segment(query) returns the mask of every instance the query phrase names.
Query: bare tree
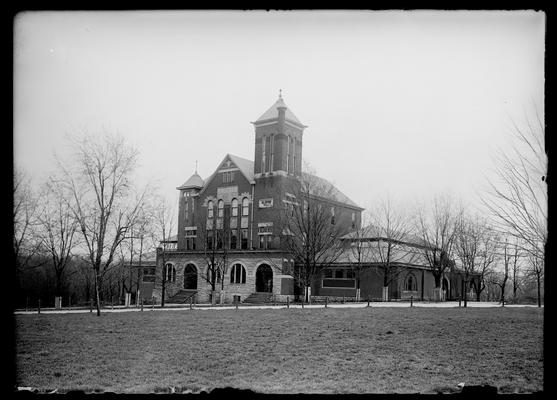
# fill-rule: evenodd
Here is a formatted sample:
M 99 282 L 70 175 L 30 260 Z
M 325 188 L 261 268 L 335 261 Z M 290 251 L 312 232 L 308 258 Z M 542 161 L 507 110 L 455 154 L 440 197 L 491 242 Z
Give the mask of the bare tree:
M 400 265 L 412 262 L 416 256 L 415 249 L 408 243 L 413 230 L 409 217 L 405 215 L 400 206 L 397 209 L 390 198 L 386 198 L 381 200 L 371 212 L 371 216 L 372 224 L 369 228 L 371 250 L 369 254 L 371 261 L 377 264 L 379 268 L 375 270 L 380 272 L 383 279 L 383 292 L 382 297 L 384 302 L 390 300 L 388 289 L 390 284 L 398 279 L 399 274 L 404 270 Z
M 173 208 L 168 204 L 167 200 L 161 197 L 156 200 L 155 205 L 152 210 L 153 223 L 152 228 L 154 241 L 159 243 L 157 249 L 158 258 L 162 264 L 161 285 L 161 307 L 164 307 L 166 294 L 167 283 L 173 280 L 176 272 L 171 269 L 167 269 L 167 263 L 169 260 L 169 255 L 174 249 L 175 251 L 174 245 L 170 240 L 175 228 L 174 225 L 174 219 L 175 213 Z
M 285 251 L 291 255 L 295 263 L 294 267 L 290 272 L 297 283 L 303 287 L 305 301 L 311 301 L 311 284 L 314 278 L 338 258 L 344 249 L 339 240 L 341 236 L 347 233 L 347 229 L 332 222 L 329 203 L 335 199 L 334 188 L 330 183 L 312 174 L 305 172 L 300 178 L 291 182 L 286 191 L 293 196 L 291 203 L 283 207 L 280 218 L 280 225 L 282 229 L 281 245 Z
M 461 205 L 456 205 L 450 197 L 435 197 L 433 200 L 431 210 L 422 205 L 418 210 L 415 226 L 416 237 L 417 236 L 416 244 L 421 245 L 422 253 L 433 275 L 435 283 L 434 298 L 437 301 L 441 300 L 441 287 L 442 279 L 446 271 L 454 266 L 453 257 L 453 251 L 455 238 L 457 231 L 457 223 L 463 211 Z
M 371 247 L 367 240 L 370 236 L 370 226 L 367 216 L 362 216 L 362 221 L 359 227 L 357 227 L 349 234 L 349 239 L 351 266 L 352 270 L 355 272 L 356 280 L 356 301 L 360 301 L 361 291 L 360 292 L 361 276 L 362 272 L 369 264 Z
M 536 281 L 537 295 L 537 301 L 538 307 L 541 307 L 542 299 L 541 287 L 544 277 L 544 258 L 537 255 L 534 251 L 529 251 L 531 252 L 527 253 L 528 267 L 526 273 L 529 278 L 533 277 Z
M 532 253 L 535 258 L 540 259 L 544 257 L 547 238 L 547 157 L 544 144 L 545 128 L 542 118 L 536 110 L 535 119 L 526 118 L 525 127 L 520 127 L 512 120 L 511 141 L 512 145 L 509 151 L 505 152 L 501 151 L 496 155 L 495 178 L 488 180 L 488 190 L 481 200 L 496 218 L 501 230 L 505 231 L 519 239 L 524 245 L 523 250 Z
M 112 265 L 116 251 L 124 239 L 135 219 L 145 196 L 145 190 L 139 193 L 133 191 L 132 174 L 137 164 L 138 152 L 118 136 L 105 134 L 100 136 L 85 135 L 72 141 L 74 157 L 71 163 L 65 163 L 59 160 L 59 165 L 62 175 L 60 182 L 66 191 L 66 198 L 71 198 L 70 206 L 74 215 L 78 222 L 84 245 L 90 265 L 94 272 L 94 281 L 97 315 L 100 315 L 102 278 Z
M 63 198 L 63 192 L 57 183 L 53 179 L 45 185 L 41 195 L 41 204 L 38 217 L 38 222 L 40 226 L 40 231 L 39 238 L 45 253 L 49 255 L 54 273 L 56 282 L 55 289 L 55 296 L 62 296 L 62 290 L 63 282 L 67 268 L 72 257 L 72 253 L 78 243 L 75 233 L 77 232 L 78 227 L 78 223 L 73 214 L 68 200 Z
M 521 263 L 520 261 L 522 257 L 522 253 L 520 249 L 520 246 L 516 238 L 513 247 L 513 258 L 511 268 L 512 281 L 513 299 L 513 303 L 516 303 L 518 299 L 518 292 L 522 284 Z
M 14 170 L 13 195 L 13 221 L 14 225 L 13 244 L 13 249 L 16 265 L 16 271 L 37 266 L 43 265 L 45 260 L 38 261 L 37 258 L 41 251 L 41 242 L 38 238 L 36 232 L 38 224 L 38 199 L 37 194 L 32 190 L 30 178 L 20 169 Z
M 230 244 L 230 234 L 231 230 L 225 222 L 230 219 L 223 215 L 219 217 L 207 219 L 204 224 L 199 225 L 197 235 L 199 248 L 202 252 L 203 258 L 207 266 L 207 270 L 206 274 L 199 274 L 211 287 L 211 303 L 215 304 L 217 296 L 217 288 L 219 292 L 220 303 L 224 302 L 224 288 L 228 267 L 228 255 Z
M 463 272 L 463 292 L 462 294 L 465 308 L 467 305 L 469 285 L 474 277 L 480 275 L 476 288 L 478 299 L 481 292 L 483 283 L 481 278 L 496 259 L 496 248 L 497 241 L 491 228 L 479 216 L 473 217 L 462 215 L 458 222 L 455 238 L 455 252 Z

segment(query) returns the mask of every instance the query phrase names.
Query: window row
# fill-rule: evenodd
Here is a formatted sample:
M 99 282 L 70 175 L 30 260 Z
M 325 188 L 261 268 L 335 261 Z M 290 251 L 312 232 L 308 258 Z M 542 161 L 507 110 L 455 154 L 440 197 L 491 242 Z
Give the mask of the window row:
M 246 216 L 249 215 L 249 199 L 245 196 L 242 200 L 242 216 Z M 231 202 L 231 215 L 234 217 L 238 216 L 238 212 L 239 204 L 238 199 L 234 198 Z M 224 218 L 224 202 L 222 199 L 217 201 L 217 218 Z M 214 218 L 214 203 L 211 199 L 207 205 L 207 218 Z
M 238 229 L 230 229 L 229 235 L 229 239 L 230 249 L 248 249 L 248 229 L 240 229 L 240 238 L 238 238 Z M 225 241 L 225 232 L 222 230 L 207 230 L 206 245 L 207 250 L 218 249 L 223 249 L 226 244 Z

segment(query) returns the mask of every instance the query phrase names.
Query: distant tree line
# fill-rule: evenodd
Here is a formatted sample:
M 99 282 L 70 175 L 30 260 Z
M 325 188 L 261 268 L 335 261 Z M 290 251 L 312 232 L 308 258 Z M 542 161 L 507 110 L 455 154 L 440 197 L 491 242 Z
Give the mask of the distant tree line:
M 29 176 L 16 167 L 13 180 L 14 224 L 13 250 L 16 262 L 16 307 L 36 307 L 40 298 L 44 307 L 53 305 L 55 297 L 62 297 L 63 306 L 93 304 L 99 316 L 102 305 L 123 303 L 137 281 L 132 269 L 132 260 L 158 247 L 164 262 L 168 248 L 164 247 L 173 232 L 174 212 L 150 184 L 139 188 L 133 178 L 140 154 L 120 136 L 104 133 L 100 135 L 83 135 L 69 139 L 73 157 L 57 161 L 57 170 L 37 188 L 33 187 Z M 527 129 L 514 128 L 517 144 L 510 154 L 503 154 L 497 159 L 495 180 L 489 181 L 489 188 L 481 198 L 489 213 L 472 210 L 449 196 L 436 196 L 429 202 L 407 207 L 388 198 L 379 202 L 364 216 L 362 226 L 352 231 L 351 259 L 358 286 L 365 259 L 371 257 L 381 266 L 384 300 L 388 300 L 388 286 L 400 273 L 399 260 L 419 256 L 428 264 L 435 278 L 435 299 L 440 299 L 443 274 L 457 267 L 464 279 L 464 305 L 468 300 L 468 293 L 473 290 L 476 300 L 495 300 L 504 302 L 543 302 L 545 249 L 547 238 L 547 155 L 543 146 L 545 129 L 540 119 L 536 124 L 529 124 Z M 305 173 L 295 187 L 288 189 L 299 200 L 294 204 L 286 204 L 281 215 L 285 249 L 292 255 L 298 267 L 291 270 L 307 302 L 311 297 L 310 289 L 312 280 L 343 253 L 340 238 L 348 232 L 331 223 L 331 214 L 317 199 L 331 197 L 331 187 Z M 213 299 L 227 273 L 227 253 L 217 246 L 204 247 L 209 273 L 201 277 L 212 286 Z M 472 285 L 472 276 L 479 276 L 479 284 Z M 422 246 L 410 248 L 408 242 Z M 381 240 L 369 241 L 370 235 Z

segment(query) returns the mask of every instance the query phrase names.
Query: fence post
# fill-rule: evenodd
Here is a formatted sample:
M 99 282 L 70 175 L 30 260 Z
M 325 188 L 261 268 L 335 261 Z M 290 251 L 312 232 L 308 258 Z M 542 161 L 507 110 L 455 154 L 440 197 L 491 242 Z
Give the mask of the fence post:
M 92 313 L 93 307 L 93 301 L 94 300 L 90 299 L 90 313 Z
M 289 309 L 289 297 L 287 297 L 287 309 Z
M 72 307 L 71 306 L 71 294 L 68 298 L 68 308 Z
M 413 307 L 413 296 L 411 296 L 410 303 L 410 307 Z
M 342 305 L 343 304 L 345 303 L 345 296 L 343 295 Z
M 38 314 L 40 314 L 41 310 L 41 301 L 42 300 L 38 299 Z
M 367 307 L 370 307 L 370 301 L 368 297 L 367 303 Z
M 301 306 L 303 310 L 304 307 L 304 300 L 302 297 L 302 299 Z
M 459 299 L 459 307 L 461 307 L 461 299 Z
M 328 302 L 328 296 L 326 296 L 325 301 L 325 308 L 327 308 Z
M 191 309 L 192 309 L 193 297 L 194 296 L 190 296 L 189 307 Z
M 111 308 L 113 311 L 114 307 L 114 299 L 112 296 L 111 303 Z

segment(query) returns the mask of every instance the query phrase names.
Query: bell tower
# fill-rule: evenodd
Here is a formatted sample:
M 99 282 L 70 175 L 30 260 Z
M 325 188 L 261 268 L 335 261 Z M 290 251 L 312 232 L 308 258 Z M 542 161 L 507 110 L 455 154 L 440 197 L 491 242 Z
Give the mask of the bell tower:
M 255 178 L 274 176 L 300 176 L 302 168 L 302 146 L 303 132 L 306 126 L 300 122 L 287 106 L 283 100 L 281 91 L 280 90 L 278 100 L 259 118 L 253 123 L 255 130 L 255 146 L 254 169 Z

